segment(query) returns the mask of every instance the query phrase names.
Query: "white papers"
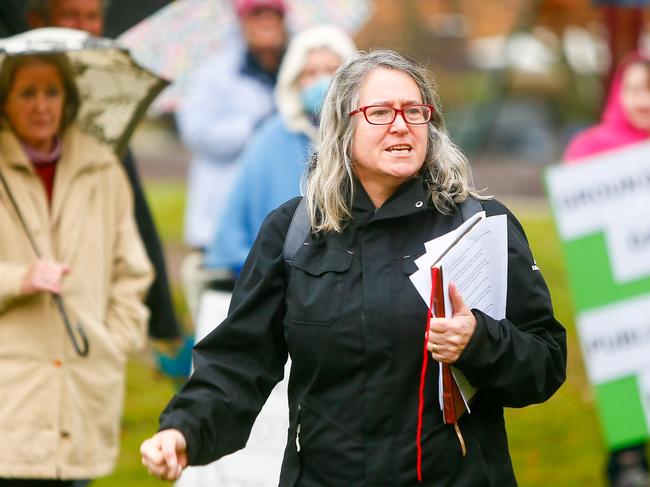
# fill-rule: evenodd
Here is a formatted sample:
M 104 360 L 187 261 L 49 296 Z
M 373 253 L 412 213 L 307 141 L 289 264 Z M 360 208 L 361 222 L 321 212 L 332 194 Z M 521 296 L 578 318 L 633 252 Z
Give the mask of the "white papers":
M 426 253 L 415 261 L 419 270 L 409 277 L 428 307 L 430 303 L 431 289 L 431 265 L 441 266 L 442 272 L 446 317 L 452 317 L 452 308 L 448 291 L 450 282 L 454 282 L 468 307 L 478 309 L 497 320 L 505 318 L 507 291 L 507 215 L 486 217 L 484 211 L 476 214 L 452 232 L 425 243 Z M 459 370 L 452 367 L 452 371 L 469 412 L 468 402 L 476 391 Z M 442 396 L 439 397 L 442 408 Z M 439 387 L 440 395 L 443 387 Z
M 430 273 L 429 269 L 440 257 L 446 250 L 452 246 L 454 242 L 470 228 L 480 220 L 485 218 L 485 212 L 483 211 L 475 214 L 454 230 L 446 234 L 425 243 L 426 253 L 414 261 L 419 269 L 426 269 L 429 283 L 429 293 L 431 284 Z M 429 295 L 425 300 L 428 306 L 429 300 Z
M 452 307 L 447 290 L 450 283 L 454 282 L 468 307 L 478 309 L 495 319 L 499 320 L 505 318 L 507 279 L 507 215 L 499 215 L 483 219 L 477 224 L 455 245 L 443 256 L 438 264 L 442 269 L 445 303 L 445 309 L 448 310 L 447 316 L 451 316 Z

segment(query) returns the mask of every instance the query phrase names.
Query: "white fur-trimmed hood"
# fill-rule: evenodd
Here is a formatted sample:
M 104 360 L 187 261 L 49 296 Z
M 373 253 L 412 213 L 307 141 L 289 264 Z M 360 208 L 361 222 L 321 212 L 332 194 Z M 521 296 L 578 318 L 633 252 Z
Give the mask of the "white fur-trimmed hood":
M 275 90 L 275 97 L 279 112 L 283 120 L 291 131 L 304 133 L 312 139 L 316 136 L 317 130 L 312 123 L 309 115 L 304 112 L 299 89 L 296 82 L 305 64 L 309 51 L 319 48 L 327 48 L 339 56 L 343 62 L 356 51 L 356 47 L 350 37 L 343 31 L 337 27 L 330 25 L 320 25 L 306 30 L 296 35 L 290 43 L 281 65 Z

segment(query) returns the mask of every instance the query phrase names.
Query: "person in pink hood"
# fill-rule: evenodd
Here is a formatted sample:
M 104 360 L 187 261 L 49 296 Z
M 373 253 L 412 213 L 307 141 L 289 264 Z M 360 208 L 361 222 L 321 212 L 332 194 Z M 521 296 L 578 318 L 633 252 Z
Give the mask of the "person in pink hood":
M 571 140 L 564 154 L 564 161 L 569 164 L 581 162 L 583 158 L 646 140 L 650 137 L 650 58 L 637 52 L 629 53 L 621 62 L 613 78 L 607 102 L 600 123 L 579 133 Z
M 617 149 L 632 144 L 650 140 L 650 57 L 637 52 L 632 52 L 625 57 L 619 65 L 612 81 L 608 98 L 600 123 L 577 134 L 570 142 L 565 152 L 563 159 L 566 164 L 575 164 L 589 161 L 589 156 L 594 156 L 600 153 Z M 607 469 L 607 475 L 610 487 L 646 487 L 650 485 L 648 474 L 648 462 L 645 455 L 645 442 L 620 450 L 610 451 Z

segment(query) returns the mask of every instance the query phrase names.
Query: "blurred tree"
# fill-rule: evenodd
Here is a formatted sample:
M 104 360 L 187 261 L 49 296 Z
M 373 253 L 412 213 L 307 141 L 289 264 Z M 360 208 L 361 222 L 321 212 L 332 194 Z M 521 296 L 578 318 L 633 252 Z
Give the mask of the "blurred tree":
M 621 1 L 615 2 L 611 0 L 607 2 L 602 1 L 594 3 L 605 6 L 603 7 L 605 20 L 609 35 L 609 47 L 612 61 L 610 71 L 607 78 L 607 86 L 608 86 L 615 68 L 624 55 L 629 52 L 638 49 L 642 32 L 643 16 L 643 8 L 638 6 L 623 6 L 631 4 L 637 5 L 642 3 L 649 4 L 649 2 L 631 1 Z

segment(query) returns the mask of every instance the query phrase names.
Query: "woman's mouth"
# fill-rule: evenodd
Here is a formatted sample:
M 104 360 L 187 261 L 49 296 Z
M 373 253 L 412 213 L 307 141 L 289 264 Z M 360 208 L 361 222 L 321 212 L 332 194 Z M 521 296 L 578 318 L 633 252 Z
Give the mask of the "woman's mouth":
M 392 154 L 401 155 L 410 153 L 412 150 L 412 146 L 411 146 L 407 144 L 397 144 L 399 145 L 394 145 L 387 148 L 386 150 Z

